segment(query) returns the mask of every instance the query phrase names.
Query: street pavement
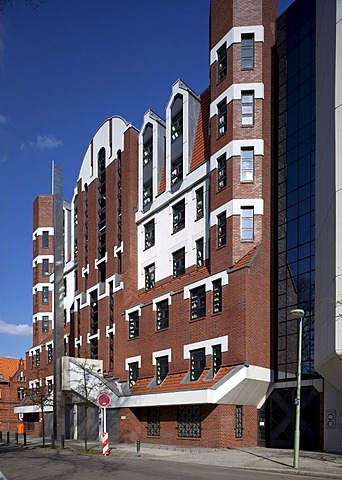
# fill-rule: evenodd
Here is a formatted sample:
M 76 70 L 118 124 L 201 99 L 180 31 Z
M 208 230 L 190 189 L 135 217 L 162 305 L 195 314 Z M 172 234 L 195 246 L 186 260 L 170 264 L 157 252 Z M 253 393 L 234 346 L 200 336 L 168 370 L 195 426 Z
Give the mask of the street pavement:
M 305 476 L 342 479 L 342 455 L 332 453 L 300 451 L 299 470 L 293 470 L 293 450 L 258 447 L 229 449 L 215 449 L 180 447 L 162 445 L 140 444 L 140 458 L 200 465 L 209 465 L 250 470 L 289 474 L 297 474 Z M 110 455 L 103 461 L 109 461 L 116 458 L 129 458 L 138 457 L 136 444 L 115 444 L 110 446 Z M 23 447 L 23 439 L 19 437 L 18 448 L 36 448 L 42 445 L 42 439 L 27 436 L 27 446 Z M 65 440 L 65 450 L 70 451 L 84 450 L 84 441 Z M 100 442 L 88 441 L 88 448 L 94 450 L 102 450 Z M 7 444 L 3 441 L 0 446 Z M 13 447 L 13 438 L 11 443 Z

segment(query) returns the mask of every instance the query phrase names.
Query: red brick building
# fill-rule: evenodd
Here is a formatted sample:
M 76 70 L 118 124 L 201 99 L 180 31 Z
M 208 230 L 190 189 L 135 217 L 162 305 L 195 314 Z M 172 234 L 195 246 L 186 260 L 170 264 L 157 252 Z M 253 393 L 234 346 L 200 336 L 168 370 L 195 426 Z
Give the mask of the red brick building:
M 251 446 L 258 444 L 258 409 L 263 404 L 271 379 L 271 276 L 271 119 L 272 113 L 271 68 L 277 2 L 272 0 L 212 0 L 210 24 L 210 86 L 199 96 L 180 80 L 174 83 L 164 120 L 151 111 L 146 112 L 140 132 L 118 116 L 103 122 L 90 142 L 82 164 L 72 200 L 64 203 L 64 353 L 67 358 L 64 362 L 63 387 L 69 394 L 66 410 L 66 436 L 81 437 L 81 409 L 70 395 L 80 393 L 71 371 L 78 358 L 88 358 L 89 365 L 96 365 L 100 392 L 107 387 L 111 397 L 109 434 L 117 440 L 211 447 Z M 34 201 L 33 259 L 33 345 L 27 356 L 30 388 L 38 381 L 51 387 L 53 380 L 53 299 L 54 231 L 53 195 L 42 195 Z M 98 421 L 94 406 L 93 422 L 95 429 Z
M 21 359 L 7 358 L 2 357 L 0 360 L 0 431 L 4 432 L 11 431 L 17 431 L 18 424 L 22 423 L 20 419 L 16 413 L 14 413 L 14 408 L 20 404 L 26 393 L 26 369 L 25 360 Z

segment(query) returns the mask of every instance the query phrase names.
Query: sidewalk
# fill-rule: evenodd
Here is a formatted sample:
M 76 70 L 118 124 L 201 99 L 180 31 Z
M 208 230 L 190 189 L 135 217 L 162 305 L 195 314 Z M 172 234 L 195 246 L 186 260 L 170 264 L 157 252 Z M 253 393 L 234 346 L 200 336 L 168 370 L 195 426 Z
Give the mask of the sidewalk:
M 140 453 L 140 458 L 200 465 L 212 465 L 230 468 L 255 470 L 327 478 L 337 478 L 342 479 L 342 455 L 319 452 L 300 451 L 299 471 L 293 469 L 293 450 L 258 447 L 248 448 L 228 449 L 182 448 L 171 446 L 161 445 L 141 444 Z M 113 461 L 117 458 L 138 458 L 136 444 L 115 444 L 110 446 L 111 452 L 103 461 Z M 78 440 L 65 440 L 65 450 L 82 450 L 85 442 Z M 27 436 L 27 448 L 42 446 L 42 439 Z M 100 442 L 88 441 L 88 448 L 102 451 Z M 23 447 L 23 440 L 19 438 L 19 447 Z M 51 444 L 51 439 L 46 439 L 46 444 Z

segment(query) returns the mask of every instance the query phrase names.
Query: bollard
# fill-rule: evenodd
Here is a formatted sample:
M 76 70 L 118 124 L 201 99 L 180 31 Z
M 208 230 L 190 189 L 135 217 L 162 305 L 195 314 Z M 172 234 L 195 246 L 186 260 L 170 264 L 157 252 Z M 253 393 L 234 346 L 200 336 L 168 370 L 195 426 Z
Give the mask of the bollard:
M 141 443 L 139 439 L 137 441 L 137 454 L 139 458 L 140 456 L 140 449 Z
M 53 433 L 51 436 L 51 442 L 52 448 L 55 448 L 55 438 Z
M 65 436 L 63 433 L 61 436 L 61 448 L 64 449 L 65 447 Z
M 18 444 L 19 443 L 18 440 L 18 434 L 19 433 L 15 432 L 15 443 Z
M 11 443 L 10 442 L 10 433 L 11 432 L 7 431 L 7 444 Z
M 28 445 L 27 444 L 26 432 L 23 433 L 24 442 L 24 446 Z
M 2 442 L 3 441 L 2 436 L 2 431 L 0 431 L 0 442 Z

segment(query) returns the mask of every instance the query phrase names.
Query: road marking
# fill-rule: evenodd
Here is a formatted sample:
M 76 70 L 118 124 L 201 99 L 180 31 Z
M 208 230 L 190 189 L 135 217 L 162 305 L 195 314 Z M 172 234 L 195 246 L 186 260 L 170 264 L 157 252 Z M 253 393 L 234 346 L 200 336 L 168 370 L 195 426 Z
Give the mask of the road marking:
M 0 473 L 0 480 L 7 480 L 7 479 L 4 474 L 2 474 L 1 470 Z

